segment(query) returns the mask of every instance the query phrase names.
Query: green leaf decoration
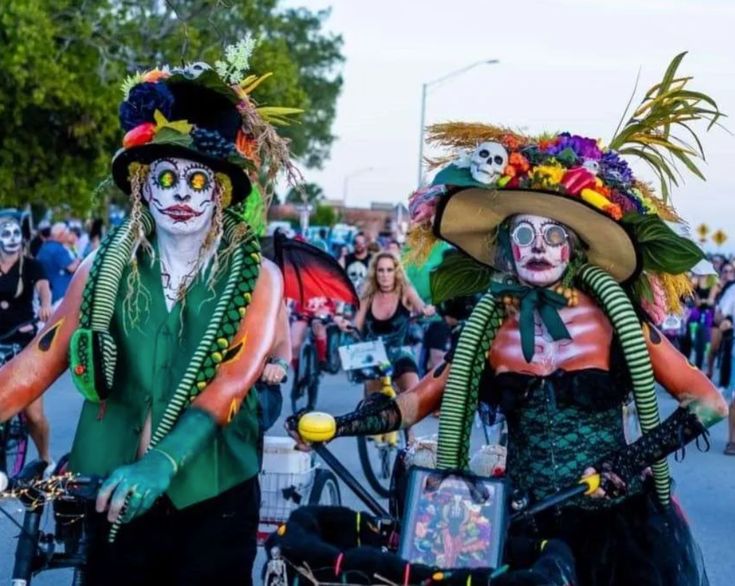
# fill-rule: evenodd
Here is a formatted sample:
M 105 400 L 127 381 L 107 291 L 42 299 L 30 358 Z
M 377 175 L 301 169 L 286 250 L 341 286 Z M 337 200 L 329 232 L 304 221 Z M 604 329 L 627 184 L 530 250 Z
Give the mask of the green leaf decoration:
M 183 134 L 174 128 L 166 126 L 157 131 L 151 143 L 156 143 L 177 145 L 187 147 L 191 147 L 193 140 L 189 134 Z
M 450 299 L 462 296 L 468 296 L 488 290 L 494 271 L 490 268 L 481 264 L 465 254 L 454 250 L 445 253 L 442 263 L 433 270 L 430 275 L 430 283 L 432 303 L 437 304 Z
M 693 77 L 677 77 L 677 70 L 687 52 L 681 52 L 671 61 L 661 81 L 649 89 L 638 107 L 625 122 L 633 96 L 629 102 L 609 146 L 623 155 L 636 156 L 648 164 L 660 180 L 662 195 L 666 201 L 671 185 L 678 185 L 677 177 L 682 178 L 676 163 L 683 164 L 687 170 L 700 178 L 705 179 L 696 163 L 697 159 L 706 160 L 700 140 L 689 124 L 694 121 L 708 121 L 707 130 L 711 129 L 724 115 L 710 96 L 686 88 Z
M 248 223 L 251 229 L 257 237 L 261 237 L 265 234 L 266 228 L 266 211 L 264 201 L 260 192 L 256 185 L 253 185 L 251 192 L 245 201 L 245 207 L 242 214 L 243 219 Z
M 490 186 L 475 181 L 471 174 L 470 169 L 459 167 L 453 164 L 452 163 L 437 173 L 432 182 L 433 185 L 450 185 L 462 187 L 478 187 L 487 189 Z
M 156 123 L 156 132 L 160 132 L 160 129 L 169 128 L 186 135 L 190 134 L 194 126 L 185 120 L 169 121 L 159 110 L 155 110 L 154 115 L 154 119 Z
M 655 215 L 626 214 L 621 221 L 633 234 L 636 242 L 638 243 L 644 269 L 650 271 L 659 273 L 680 274 L 689 270 L 698 262 L 704 258 L 704 253 L 693 241 L 678 235 L 659 217 Z

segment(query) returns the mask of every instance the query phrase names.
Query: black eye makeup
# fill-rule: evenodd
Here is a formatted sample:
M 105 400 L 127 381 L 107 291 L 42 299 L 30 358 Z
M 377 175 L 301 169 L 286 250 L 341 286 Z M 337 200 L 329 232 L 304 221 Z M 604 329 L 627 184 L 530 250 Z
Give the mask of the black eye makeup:
M 209 176 L 206 172 L 199 170 L 189 173 L 187 181 L 190 187 L 195 191 L 204 191 L 208 189 L 211 183 Z

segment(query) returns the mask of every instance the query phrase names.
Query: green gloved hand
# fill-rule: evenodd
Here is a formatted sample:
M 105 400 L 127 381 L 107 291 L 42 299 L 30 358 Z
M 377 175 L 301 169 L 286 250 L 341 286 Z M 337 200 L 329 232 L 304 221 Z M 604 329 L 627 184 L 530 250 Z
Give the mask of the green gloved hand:
M 187 460 L 201 450 L 216 432 L 217 424 L 213 417 L 205 411 L 190 407 L 180 418 L 170 433 L 144 455 L 139 461 L 116 469 L 103 484 L 98 493 L 95 510 L 102 512 L 109 507 L 107 518 L 111 522 L 115 522 L 125 507 L 123 521 L 128 522 L 148 511 L 158 498 L 162 496 L 169 487 L 174 476 Z

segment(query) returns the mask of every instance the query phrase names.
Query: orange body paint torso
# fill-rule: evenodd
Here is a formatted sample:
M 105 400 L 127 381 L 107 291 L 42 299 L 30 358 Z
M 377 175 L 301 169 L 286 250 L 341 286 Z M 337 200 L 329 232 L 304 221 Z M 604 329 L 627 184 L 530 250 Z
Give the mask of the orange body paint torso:
M 558 370 L 572 371 L 590 368 L 609 370 L 610 350 L 613 334 L 613 330 L 609 320 L 591 298 L 582 292 L 578 292 L 579 303 L 574 307 L 565 307 L 558 312 L 572 339 L 553 340 L 541 322 L 537 313 L 535 317 L 535 351 L 531 362 L 526 362 L 522 352 L 517 312 L 514 312 L 505 319 L 499 330 L 489 353 L 490 365 L 497 374 L 505 372 L 515 372 L 540 376 L 546 376 Z

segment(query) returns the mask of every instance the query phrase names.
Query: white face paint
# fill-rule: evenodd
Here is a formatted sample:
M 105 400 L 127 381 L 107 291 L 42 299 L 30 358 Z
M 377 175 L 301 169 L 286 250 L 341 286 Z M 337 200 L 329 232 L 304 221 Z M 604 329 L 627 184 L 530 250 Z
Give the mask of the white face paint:
M 176 236 L 193 234 L 208 230 L 214 213 L 215 178 L 212 170 L 203 164 L 180 158 L 168 158 L 154 161 L 151 165 L 150 172 L 144 190 L 144 196 L 148 204 L 158 230 Z
M 517 215 L 512 219 L 510 231 L 512 252 L 518 278 L 525 284 L 540 287 L 546 287 L 559 281 L 568 266 L 571 252 L 568 229 L 562 225 L 548 218 L 532 215 Z
M 22 243 L 22 233 L 21 228 L 18 222 L 12 219 L 0 220 L 0 248 L 4 254 L 13 254 L 20 251 Z

